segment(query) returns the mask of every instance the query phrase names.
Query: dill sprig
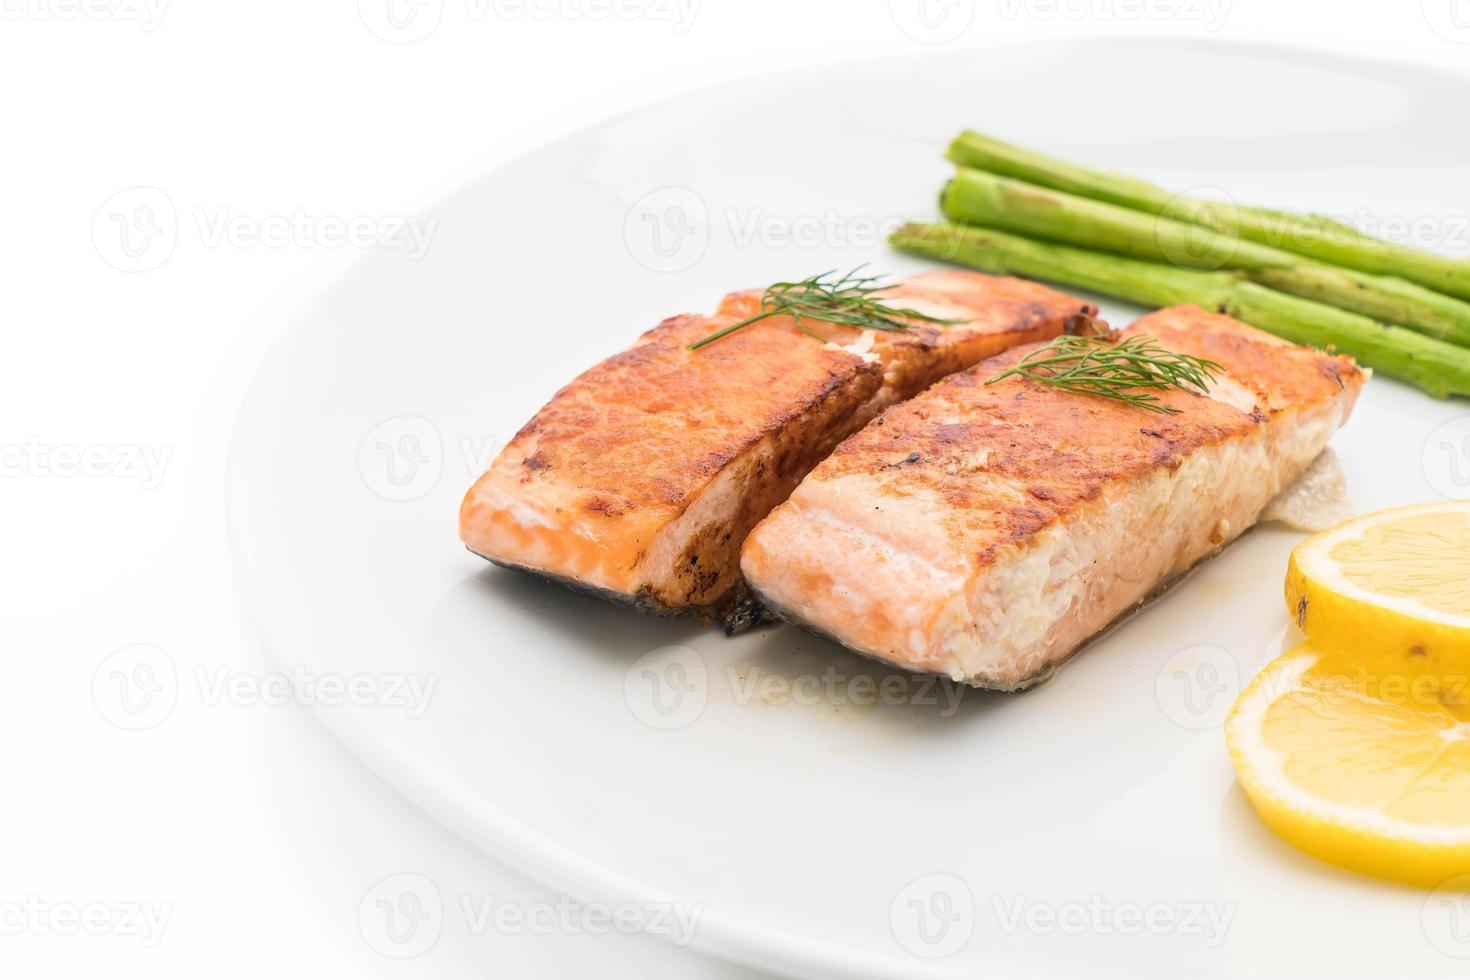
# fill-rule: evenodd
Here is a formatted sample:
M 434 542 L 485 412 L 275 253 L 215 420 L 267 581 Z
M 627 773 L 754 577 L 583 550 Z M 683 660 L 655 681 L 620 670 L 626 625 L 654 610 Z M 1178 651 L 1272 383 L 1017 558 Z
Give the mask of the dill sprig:
M 946 325 L 964 322 L 960 320 L 934 317 L 912 309 L 889 306 L 874 293 L 889 287 L 878 284 L 882 277 L 860 275 L 862 265 L 840 277 L 833 270 L 795 282 L 780 282 L 768 287 L 763 294 L 760 312 L 728 326 L 689 345 L 689 350 L 697 350 L 749 325 L 774 316 L 791 316 L 801 331 L 819 339 L 824 339 L 806 326 L 806 320 L 891 332 L 906 332 L 910 321 Z
M 1068 391 L 1105 397 L 1164 414 L 1176 414 L 1181 410 L 1162 402 L 1149 391 L 1176 389 L 1203 396 L 1208 393 L 1207 385 L 1222 368 L 1218 363 L 1165 349 L 1148 336 L 1136 335 L 1119 342 L 1107 337 L 1064 335 L 1026 356 L 1014 367 L 988 380 L 986 384 L 993 384 L 1009 377 L 1018 376 Z

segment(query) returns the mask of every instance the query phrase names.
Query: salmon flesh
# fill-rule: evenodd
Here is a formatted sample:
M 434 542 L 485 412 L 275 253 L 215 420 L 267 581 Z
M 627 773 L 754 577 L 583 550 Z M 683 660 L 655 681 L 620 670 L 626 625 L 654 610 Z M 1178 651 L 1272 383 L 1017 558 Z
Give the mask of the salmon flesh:
M 1017 377 L 986 385 L 1036 348 L 1018 348 L 960 373 L 886 413 L 840 445 L 748 538 L 741 566 L 755 594 L 782 617 L 815 629 L 857 652 L 911 670 L 936 673 L 983 688 L 1014 692 L 1045 678 L 1085 641 L 1252 526 L 1267 503 L 1309 466 L 1350 412 L 1366 376 L 1351 359 L 1293 345 L 1226 317 L 1185 305 L 1153 313 L 1122 333 L 1147 335 L 1168 349 L 1220 363 L 1208 396 L 1168 389 L 1158 396 L 1180 413 L 1166 414 Z
M 470 550 L 496 563 L 525 570 L 654 613 L 729 616 L 745 595 L 738 552 L 750 529 L 788 496 L 801 479 L 840 442 L 888 406 L 919 393 L 938 379 L 1017 345 L 1057 336 L 1071 318 L 1097 312 L 1082 301 L 1029 281 L 947 270 L 917 276 L 884 292 L 885 304 L 956 322 L 945 326 L 914 321 L 905 332 L 878 332 L 809 321 L 822 340 L 802 332 L 787 316 L 764 319 L 696 351 L 687 345 L 761 310 L 761 292 L 731 294 L 713 316 L 687 315 L 671 318 L 567 385 L 522 428 L 468 492 L 460 511 L 461 538 Z

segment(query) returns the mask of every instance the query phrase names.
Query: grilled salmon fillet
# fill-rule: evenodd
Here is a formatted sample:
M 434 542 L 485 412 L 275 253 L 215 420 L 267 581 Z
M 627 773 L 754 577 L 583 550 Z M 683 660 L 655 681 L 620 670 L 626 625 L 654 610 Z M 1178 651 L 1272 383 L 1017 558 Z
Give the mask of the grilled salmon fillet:
M 858 652 L 912 670 L 942 674 L 981 687 L 1013 692 L 1045 678 L 1081 644 L 1255 523 L 1263 507 L 1309 465 L 1348 416 L 1366 375 L 1350 360 L 1290 344 L 1229 318 L 1182 305 L 1144 317 L 1122 335 L 1145 334 L 1170 350 L 1213 360 L 1222 366 L 1208 396 L 1168 389 L 1159 398 L 1181 412 L 1169 415 L 1016 377 L 985 385 L 1035 348 L 1016 349 L 947 379 L 912 401 L 894 407 L 842 444 L 748 537 L 741 564 L 753 592 L 782 617 L 813 628 Z
M 1056 336 L 1071 317 L 1096 313 L 1082 301 L 1027 281 L 949 270 L 920 275 L 884 292 L 887 305 L 961 323 L 940 326 L 918 322 L 902 333 L 815 324 L 828 343 L 803 333 L 785 316 L 762 320 L 694 352 L 687 345 L 760 310 L 760 292 L 727 295 L 715 316 L 675 316 L 644 334 L 633 347 L 596 365 L 566 386 L 522 428 L 465 496 L 460 513 L 461 538 L 470 550 L 501 565 L 514 566 L 654 613 L 728 614 L 744 594 L 737 560 L 745 535 L 839 442 L 888 405 L 916 394 L 939 378 L 1018 344 Z

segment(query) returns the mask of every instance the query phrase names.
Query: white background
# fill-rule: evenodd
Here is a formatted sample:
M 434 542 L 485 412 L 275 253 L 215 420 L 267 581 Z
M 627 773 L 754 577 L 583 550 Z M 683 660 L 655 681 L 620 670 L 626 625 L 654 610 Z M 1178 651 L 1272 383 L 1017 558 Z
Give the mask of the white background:
M 30 448 L 0 457 L 0 611 L 7 668 L 0 696 L 6 779 L 0 810 L 0 975 L 11 977 L 353 976 L 357 977 L 750 976 L 644 937 L 472 933 L 456 910 L 461 896 L 527 905 L 557 897 L 461 843 L 384 787 L 298 707 L 210 697 L 197 678 L 261 677 L 270 671 L 234 591 L 222 510 L 225 465 L 236 406 L 264 350 L 294 312 L 353 260 L 357 250 L 296 229 L 267 244 L 248 235 L 282 217 L 383 220 L 413 212 L 514 154 L 610 114 L 702 85 L 789 65 L 913 51 L 924 43 L 899 29 L 918 0 L 633 0 L 591 9 L 574 0 L 425 0 L 410 35 L 439 13 L 437 28 L 416 43 L 391 44 L 372 33 L 386 0 L 260 0 L 249 4 L 172 0 L 0 0 L 0 120 L 4 137 L 0 251 L 0 446 Z M 1447 29 L 1452 0 L 1346 3 L 1273 0 L 950 0 L 970 25 L 947 44 L 978 46 L 1040 36 L 1147 34 L 1288 43 L 1461 69 L 1469 60 L 1470 3 L 1455 0 L 1464 30 Z M 428 875 L 451 909 L 437 944 L 420 958 L 395 962 L 376 953 L 358 931 L 358 905 L 376 881 L 401 872 Z M 93 699 L 93 674 L 112 651 L 142 642 L 165 650 L 181 678 L 173 714 L 145 731 L 123 731 Z M 138 185 L 162 191 L 178 216 L 177 247 L 155 269 L 123 273 L 93 218 L 115 193 Z M 153 946 L 121 925 L 102 935 L 67 935 L 13 915 L 28 899 L 47 908 L 142 902 L 170 916 Z M 156 484 L 125 459 L 133 446 L 167 461 Z M 70 473 L 66 452 L 94 449 L 92 475 Z M 212 236 L 225 217 L 241 232 Z

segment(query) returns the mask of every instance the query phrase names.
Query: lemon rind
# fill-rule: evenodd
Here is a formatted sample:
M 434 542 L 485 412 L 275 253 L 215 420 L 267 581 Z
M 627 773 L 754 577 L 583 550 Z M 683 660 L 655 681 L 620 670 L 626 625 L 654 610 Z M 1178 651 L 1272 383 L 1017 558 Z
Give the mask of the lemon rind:
M 1366 528 L 1403 516 L 1432 513 L 1448 510 L 1464 511 L 1465 501 L 1443 501 L 1395 508 L 1358 517 L 1309 538 L 1296 547 L 1295 559 L 1299 572 L 1322 588 L 1355 600 L 1405 617 L 1463 630 L 1470 630 L 1470 615 L 1457 615 L 1430 608 L 1412 599 L 1382 595 L 1357 585 L 1341 574 L 1337 564 L 1327 555 L 1333 546 Z
M 1425 826 L 1397 821 L 1372 808 L 1352 806 L 1322 799 L 1297 786 L 1284 774 L 1284 755 L 1266 746 L 1259 735 L 1266 714 L 1279 692 L 1292 690 L 1295 681 L 1320 660 L 1316 653 L 1286 654 L 1266 668 L 1240 697 L 1226 722 L 1226 737 L 1235 763 L 1254 792 L 1272 799 L 1280 808 L 1292 814 L 1391 841 L 1435 848 L 1461 848 L 1470 846 L 1470 826 L 1462 829 Z

